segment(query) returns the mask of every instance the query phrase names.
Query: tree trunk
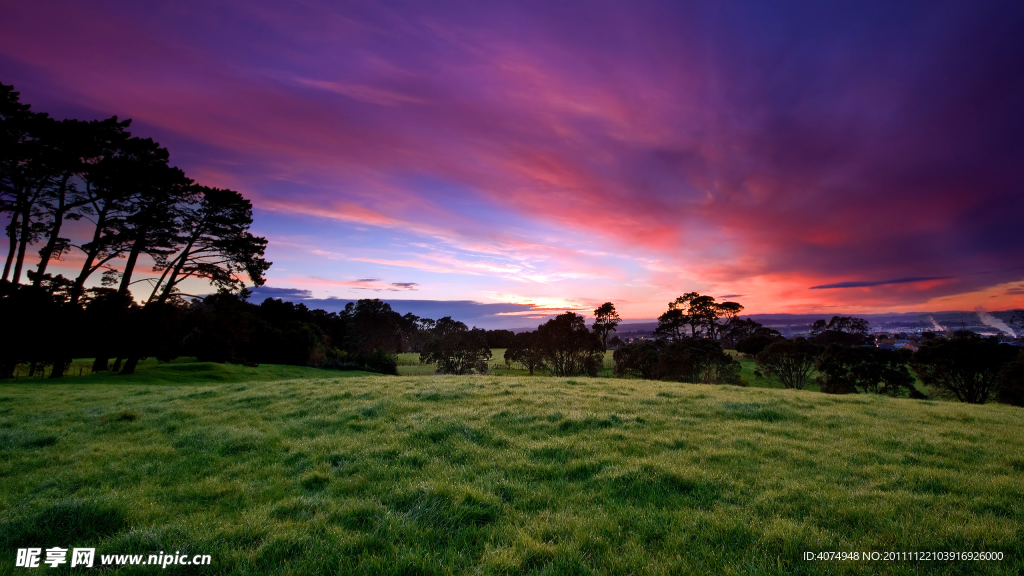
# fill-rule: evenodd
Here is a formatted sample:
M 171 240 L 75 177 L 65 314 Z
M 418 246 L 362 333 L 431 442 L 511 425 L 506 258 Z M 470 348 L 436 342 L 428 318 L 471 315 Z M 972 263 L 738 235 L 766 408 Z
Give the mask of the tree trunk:
M 70 300 L 72 305 L 77 305 L 84 289 L 84 283 L 93 271 L 92 267 L 95 260 L 99 253 L 100 238 L 103 230 L 106 225 L 107 206 L 101 210 L 97 209 L 97 219 L 92 241 L 89 245 L 92 247 L 86 252 L 86 258 L 81 271 L 74 285 Z
M 14 285 L 18 285 L 20 281 L 26 249 L 29 241 L 31 226 L 29 210 L 25 209 L 22 214 L 21 231 L 17 255 L 15 263 L 14 272 L 11 280 Z
M 16 211 L 12 211 L 11 216 L 11 221 L 7 228 L 9 243 L 9 248 L 7 257 L 5 263 L 3 274 L 3 280 L 8 280 L 10 274 L 17 248 L 17 226 L 19 213 Z
M 120 375 L 128 375 L 133 374 L 138 363 L 141 357 L 133 354 L 128 357 L 125 363 L 123 368 L 120 372 Z
M 65 205 L 65 201 L 68 176 L 65 176 L 62 181 L 58 198 L 58 206 L 54 214 L 54 220 L 52 224 L 48 241 L 42 250 L 40 250 L 40 261 L 35 278 L 33 281 L 33 286 L 39 286 L 45 273 L 49 261 L 52 257 L 58 241 L 65 213 L 68 209 Z
M 54 363 L 51 373 L 50 378 L 54 379 L 63 377 L 66 367 L 68 363 L 63 360 L 59 360 Z
M 115 361 L 114 365 L 112 369 L 113 372 L 119 372 L 121 368 L 122 361 L 122 357 L 118 356 Z
M 97 356 L 94 361 L 92 369 L 92 373 L 93 372 L 109 371 L 109 357 L 105 356 Z
M 127 295 L 135 265 L 142 248 L 144 235 L 137 238 L 134 242 L 123 272 L 121 283 L 118 290 L 118 295 Z
M 152 302 L 171 269 L 171 266 L 166 266 L 164 270 L 153 289 L 149 298 L 147 299 L 146 304 L 147 305 Z
M 190 241 L 178 259 L 176 260 L 174 268 L 167 281 L 164 289 L 157 301 L 158 303 L 162 304 L 166 301 L 177 282 L 177 278 L 184 264 L 187 260 L 194 241 Z

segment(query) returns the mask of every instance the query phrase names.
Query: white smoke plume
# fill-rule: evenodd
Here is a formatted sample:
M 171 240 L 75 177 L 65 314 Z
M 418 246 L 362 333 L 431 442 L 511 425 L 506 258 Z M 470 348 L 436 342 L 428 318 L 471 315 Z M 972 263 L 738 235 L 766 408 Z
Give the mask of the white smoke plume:
M 933 325 L 933 329 L 937 332 L 945 332 L 946 328 L 936 322 L 933 316 L 929 316 L 929 320 L 932 324 Z
M 1015 331 L 1008 326 L 1005 322 L 996 318 L 979 307 L 975 310 L 982 323 L 998 330 L 1006 333 L 1013 337 L 1017 337 Z

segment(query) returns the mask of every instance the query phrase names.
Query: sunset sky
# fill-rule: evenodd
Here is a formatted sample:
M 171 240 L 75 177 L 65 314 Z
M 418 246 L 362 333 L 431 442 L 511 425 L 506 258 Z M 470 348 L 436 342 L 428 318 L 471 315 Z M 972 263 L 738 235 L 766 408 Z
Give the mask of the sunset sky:
M 694 291 L 743 303 L 748 313 L 859 313 L 1017 308 L 1024 306 L 1024 10 L 1022 2 L 637 2 L 187 2 L 43 2 L 4 2 L 0 24 L 0 82 L 15 85 L 23 101 L 58 118 L 132 118 L 132 134 L 154 138 L 171 151 L 171 160 L 200 184 L 237 189 L 255 204 L 254 232 L 269 239 L 267 294 L 311 298 L 466 301 L 487 305 L 496 325 L 531 325 L 542 314 L 614 302 L 625 319 L 653 319 L 679 294 Z

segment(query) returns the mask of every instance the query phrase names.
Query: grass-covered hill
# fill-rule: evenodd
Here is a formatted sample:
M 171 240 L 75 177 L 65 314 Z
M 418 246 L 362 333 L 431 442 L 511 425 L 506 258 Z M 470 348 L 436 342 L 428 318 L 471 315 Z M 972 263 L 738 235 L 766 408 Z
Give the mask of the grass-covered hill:
M 1024 567 L 1024 409 L 995 405 L 977 406 L 870 396 L 613 379 L 522 378 L 509 376 L 385 377 L 294 368 L 182 364 L 143 367 L 136 376 L 70 378 L 58 384 L 39 382 L 0 384 L 0 572 L 31 573 L 14 565 L 15 549 L 28 546 L 94 547 L 99 554 L 174 551 L 212 555 L 206 573 L 293 574 L 845 574 L 1020 574 Z M 1003 561 L 804 561 L 804 552 L 999 551 Z M 153 574 L 152 566 L 121 571 Z

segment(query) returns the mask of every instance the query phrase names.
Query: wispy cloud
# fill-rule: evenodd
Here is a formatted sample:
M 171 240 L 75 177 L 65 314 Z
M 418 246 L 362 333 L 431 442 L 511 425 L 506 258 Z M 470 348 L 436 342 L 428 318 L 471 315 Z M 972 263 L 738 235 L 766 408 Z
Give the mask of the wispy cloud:
M 413 96 L 396 92 L 364 85 L 324 81 L 303 78 L 299 78 L 295 81 L 301 85 L 321 89 L 365 102 L 385 106 L 395 106 L 403 104 L 416 104 L 425 103 L 423 99 Z
M 955 277 L 949 276 L 934 276 L 930 277 L 913 277 L 876 281 L 849 281 L 809 287 L 812 289 L 824 289 L 851 288 L 870 287 L 886 285 L 913 283 L 952 279 Z

